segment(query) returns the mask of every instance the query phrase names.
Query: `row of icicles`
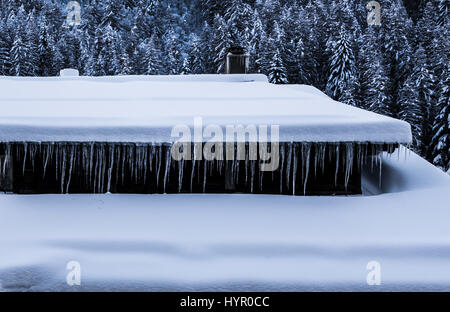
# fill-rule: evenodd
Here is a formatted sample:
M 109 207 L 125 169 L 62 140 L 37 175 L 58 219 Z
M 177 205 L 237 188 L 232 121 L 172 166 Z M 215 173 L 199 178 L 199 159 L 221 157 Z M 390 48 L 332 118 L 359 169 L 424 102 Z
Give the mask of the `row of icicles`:
M 225 166 L 231 170 L 233 183 L 239 183 L 239 177 L 245 173 L 245 183 L 249 184 L 250 192 L 263 191 L 263 180 L 265 175 L 272 175 L 272 183 L 280 183 L 280 194 L 284 191 L 283 187 L 288 187 L 294 196 L 298 189 L 297 185 L 300 175 L 304 195 L 310 178 L 327 170 L 334 170 L 334 183 L 338 184 L 338 174 L 343 173 L 346 189 L 355 163 L 359 171 L 364 166 L 368 166 L 373 170 L 381 170 L 381 155 L 384 150 L 392 154 L 398 145 L 394 144 L 342 143 L 306 143 L 284 142 L 279 145 L 280 162 L 278 168 L 279 181 L 275 181 L 275 173 L 258 171 L 259 161 L 249 160 L 247 143 L 245 160 L 228 161 L 228 166 L 224 160 L 205 161 L 190 161 L 186 160 L 174 161 L 171 156 L 171 145 L 154 143 L 142 144 L 116 143 L 57 143 L 12 142 L 14 143 L 0 143 L 0 162 L 1 176 L 5 177 L 9 168 L 13 165 L 13 157 L 21 157 L 22 175 L 29 166 L 34 173 L 37 165 L 42 171 L 43 179 L 48 178 L 49 166 L 55 166 L 55 179 L 60 182 L 60 193 L 69 193 L 73 174 L 82 175 L 85 183 L 94 193 L 111 192 L 112 183 L 126 183 L 126 175 L 130 175 L 134 182 L 146 184 L 148 177 L 156 178 L 156 188 L 162 187 L 164 194 L 174 169 L 178 180 L 178 193 L 188 186 L 183 183 L 190 183 L 189 188 L 192 193 L 194 176 L 203 177 L 201 183 L 205 192 L 209 176 L 215 174 L 224 175 Z M 333 168 L 328 168 L 330 161 L 336 162 Z M 188 162 L 192 162 L 187 173 L 186 170 Z M 184 179 L 185 175 L 189 175 L 189 179 Z

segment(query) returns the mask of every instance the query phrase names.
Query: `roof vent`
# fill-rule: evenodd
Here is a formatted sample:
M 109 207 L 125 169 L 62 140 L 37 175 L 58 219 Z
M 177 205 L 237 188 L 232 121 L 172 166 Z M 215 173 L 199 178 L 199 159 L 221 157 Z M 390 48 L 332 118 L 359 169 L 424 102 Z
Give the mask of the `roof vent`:
M 247 74 L 249 67 L 250 55 L 245 52 L 244 48 L 237 46 L 229 48 L 228 53 L 226 57 L 225 64 L 225 74 Z
M 77 69 L 73 69 L 67 68 L 69 69 L 64 69 L 60 71 L 60 76 L 63 77 L 78 77 L 79 75 L 79 71 Z

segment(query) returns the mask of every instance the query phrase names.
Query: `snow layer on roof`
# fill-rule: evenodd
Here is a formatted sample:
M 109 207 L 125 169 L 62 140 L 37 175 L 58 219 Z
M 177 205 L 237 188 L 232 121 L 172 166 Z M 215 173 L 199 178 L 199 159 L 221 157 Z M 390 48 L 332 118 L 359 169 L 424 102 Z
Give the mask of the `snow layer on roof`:
M 224 129 L 228 125 L 280 125 L 280 141 L 325 142 L 350 141 L 400 143 L 411 143 L 411 130 L 408 123 L 366 111 L 334 101 L 315 88 L 303 85 L 270 85 L 264 75 L 195 75 L 191 76 L 142 76 L 106 77 L 0 78 L 0 141 L 94 141 L 117 142 L 172 142 L 177 139 L 170 136 L 174 126 L 181 124 L 193 127 L 195 117 L 202 117 L 204 126 L 212 124 L 218 125 Z
M 255 195 L 50 195 L 33 196 L 0 195 L 0 291 L 28 290 L 32 291 L 135 290 L 145 291 L 158 290 L 246 291 L 345 290 L 373 291 L 394 290 L 450 290 L 450 210 L 448 204 L 450 177 L 413 153 L 408 156 L 385 158 L 383 168 L 383 182 L 386 193 L 378 196 L 302 197 Z M 81 286 L 69 287 L 66 283 L 66 266 L 69 261 L 78 261 L 82 267 Z M 367 263 L 375 260 L 381 264 L 381 286 L 370 286 L 366 284 Z

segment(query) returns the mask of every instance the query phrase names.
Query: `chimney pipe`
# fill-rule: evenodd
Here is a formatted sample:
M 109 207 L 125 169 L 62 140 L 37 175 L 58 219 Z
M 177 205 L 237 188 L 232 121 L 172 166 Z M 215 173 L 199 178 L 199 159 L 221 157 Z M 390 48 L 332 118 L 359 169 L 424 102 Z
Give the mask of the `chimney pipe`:
M 234 46 L 229 48 L 226 56 L 225 65 L 225 74 L 247 74 L 249 67 L 250 55 L 245 52 L 244 48 L 238 46 Z

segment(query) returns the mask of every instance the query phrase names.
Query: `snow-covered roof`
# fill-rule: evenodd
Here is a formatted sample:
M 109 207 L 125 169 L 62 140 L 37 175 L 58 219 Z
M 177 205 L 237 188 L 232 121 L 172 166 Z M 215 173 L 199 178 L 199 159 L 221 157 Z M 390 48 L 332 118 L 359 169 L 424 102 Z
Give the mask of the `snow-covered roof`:
M 106 77 L 0 78 L 0 141 L 89 141 L 120 142 L 172 142 L 171 131 L 174 126 L 181 124 L 193 127 L 195 117 L 202 117 L 204 126 L 214 124 L 224 128 L 228 125 L 280 125 L 280 141 L 323 142 L 348 142 L 411 143 L 411 129 L 408 123 L 336 102 L 315 88 L 303 85 L 270 85 L 264 75 L 193 75 L 189 76 L 136 76 Z

